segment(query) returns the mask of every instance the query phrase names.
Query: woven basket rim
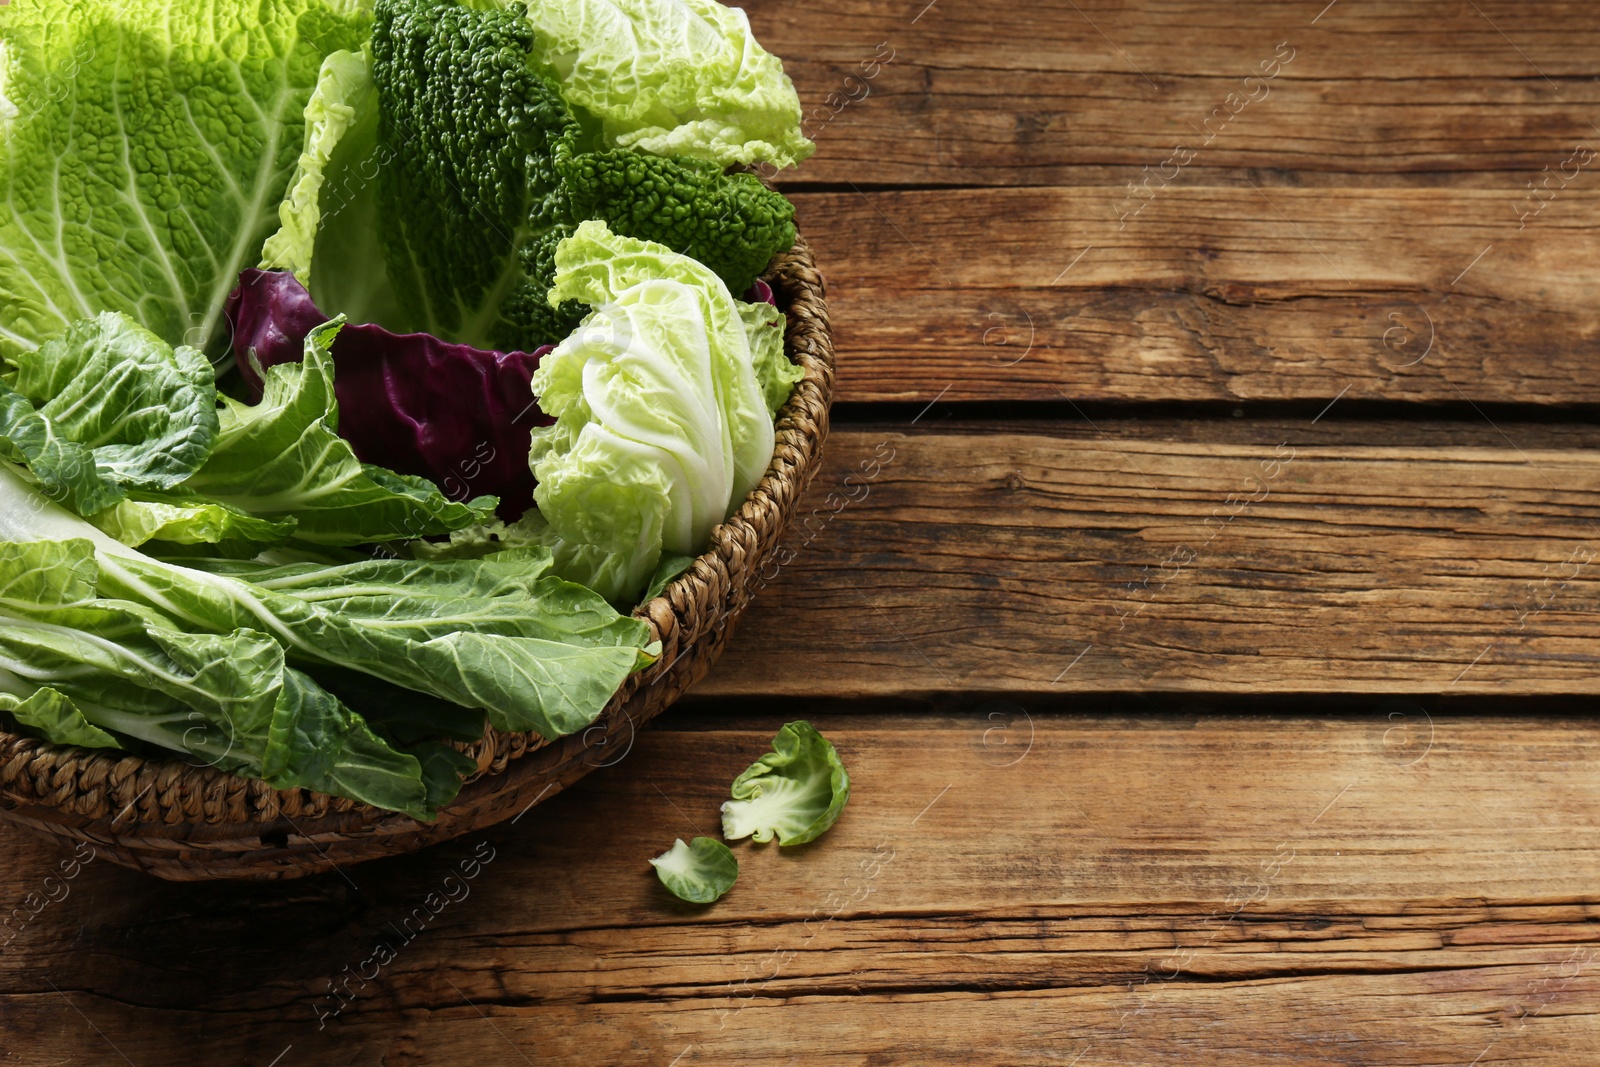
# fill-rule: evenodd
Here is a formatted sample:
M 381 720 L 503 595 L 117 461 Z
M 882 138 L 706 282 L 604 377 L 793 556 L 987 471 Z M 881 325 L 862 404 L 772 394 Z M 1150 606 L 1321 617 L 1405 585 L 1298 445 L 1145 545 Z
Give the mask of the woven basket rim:
M 61 836 L 64 826 L 81 825 L 70 836 L 104 841 L 105 836 L 170 831 L 184 825 L 256 827 L 339 816 L 338 823 L 368 829 L 379 823 L 402 824 L 422 832 L 432 825 L 360 802 L 303 788 L 278 790 L 259 780 L 173 758 L 148 757 L 121 751 L 79 749 L 0 729 L 0 814 Z M 817 470 L 832 395 L 833 361 L 822 280 L 805 239 L 799 235 L 793 248 L 778 255 L 764 275 L 786 312 L 785 349 L 805 374 L 775 418 L 775 454 L 761 480 L 730 518 L 715 528 L 708 549 L 654 598 L 632 611 L 650 627 L 650 640 L 663 642 L 663 657 L 656 664 L 629 677 L 588 730 L 605 729 L 609 733 L 635 694 L 673 676 L 672 667 L 712 633 L 704 624 L 682 631 L 717 576 L 749 541 L 774 540 L 782 531 L 759 528 L 773 514 L 786 515 Z M 534 732 L 506 734 L 489 727 L 480 741 L 460 747 L 480 765 L 455 800 L 441 809 L 441 816 L 464 802 L 475 785 L 497 778 L 528 755 L 574 737 L 547 740 Z M 48 824 L 22 814 L 19 809 L 54 811 Z M 806 331 L 820 336 L 799 338 Z

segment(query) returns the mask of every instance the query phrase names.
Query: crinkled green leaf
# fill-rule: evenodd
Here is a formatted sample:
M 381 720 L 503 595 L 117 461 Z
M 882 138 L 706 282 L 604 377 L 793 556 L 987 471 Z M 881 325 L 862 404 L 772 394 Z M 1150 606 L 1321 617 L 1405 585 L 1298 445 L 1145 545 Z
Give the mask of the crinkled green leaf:
M 343 89 L 359 114 L 324 165 L 328 185 L 321 195 L 323 222 L 315 247 L 310 289 L 320 306 L 403 333 L 420 332 L 485 349 L 527 350 L 560 338 L 577 318 L 576 308 L 557 315 L 542 299 L 549 279 L 529 275 L 527 258 L 554 247 L 569 219 L 552 158 L 555 145 L 575 126 L 558 91 L 527 66 L 533 32 L 516 12 L 473 10 L 433 0 L 379 0 L 371 49 L 376 93 L 367 98 Z M 371 119 L 358 118 L 362 107 L 375 113 Z
M 252 406 L 225 397 L 217 441 L 209 461 L 182 486 L 186 490 L 275 522 L 294 517 L 298 539 L 318 544 L 347 545 L 434 536 L 487 520 L 497 502 L 485 496 L 464 504 L 450 501 L 430 482 L 361 463 L 347 442 L 336 434 L 337 414 L 330 349 L 342 319 L 314 329 L 306 339 L 304 361 L 266 368 L 263 400 Z
M 849 777 L 833 746 L 806 721 L 787 723 L 774 738 L 773 752 L 756 761 L 732 783 L 732 799 L 722 804 L 723 835 L 731 840 L 749 836 L 758 842 L 770 841 L 776 833 L 780 845 L 798 845 L 816 839 L 836 822 L 849 798 Z
M 323 60 L 332 51 L 361 47 L 368 17 L 314 0 L 14 0 L 0 8 L 4 107 L 0 107 L 0 293 L 0 355 L 9 360 L 63 333 L 70 322 L 106 311 L 124 312 L 167 342 L 203 345 L 219 330 L 225 298 L 272 230 L 303 140 L 304 110 Z
M 90 449 L 98 466 L 118 485 L 155 489 L 170 489 L 197 471 L 211 453 L 218 432 L 217 393 L 212 367 L 199 350 L 185 346 L 173 347 L 123 314 L 109 312 L 71 324 L 64 335 L 47 342 L 36 351 L 18 354 L 10 385 L 31 401 L 56 432 Z
M 811 156 L 815 146 L 801 134 L 801 103 L 778 58 L 765 51 L 755 39 L 744 11 L 709 0 L 511 0 L 514 6 L 525 7 L 536 32 L 536 57 L 544 68 L 558 75 L 565 98 L 601 119 L 610 142 L 660 155 L 696 157 L 723 165 L 764 161 L 786 167 Z
M 8 383 L 0 383 L 0 438 L 14 459 L 22 459 L 53 498 L 67 502 L 82 515 L 95 514 L 122 499 L 129 487 L 164 490 L 187 479 L 209 456 L 217 434 L 216 392 L 212 368 L 199 351 L 181 346 L 175 349 L 122 314 L 108 313 L 72 324 L 66 333 L 35 350 L 18 353 Z
M 720 898 L 732 887 L 738 877 L 738 863 L 731 850 L 721 842 L 709 837 L 697 837 L 687 845 L 680 837 L 667 852 L 649 860 L 663 885 L 676 896 L 690 903 L 709 904 Z
M 25 462 L 44 493 L 52 500 L 62 501 L 80 514 L 91 514 L 110 506 L 123 497 L 125 490 L 97 463 L 91 450 L 59 433 L 53 423 L 40 414 L 26 397 L 0 382 L 0 454 L 15 461 Z
M 524 550 L 482 560 L 433 563 L 411 560 L 368 560 L 346 564 L 290 564 L 281 568 L 227 560 L 189 560 L 190 566 L 158 561 L 129 548 L 39 497 L 13 469 L 0 463 L 0 539 L 32 535 L 92 543 L 99 596 L 123 601 L 172 628 L 219 635 L 245 629 L 268 634 L 296 661 L 313 669 L 320 663 L 350 669 L 471 709 L 482 708 L 499 729 L 559 736 L 592 723 L 625 678 L 660 655 L 646 622 L 619 615 L 592 591 L 543 573 L 548 560 Z
M 117 748 L 121 746 L 113 736 L 90 723 L 66 695 L 52 688 L 44 687 L 24 698 L 0 691 L 0 711 L 9 712 L 19 723 L 36 731 L 46 740 L 55 744 L 70 745 L 87 748 Z
M 77 540 L 0 543 L 0 690 L 49 687 L 67 696 L 93 726 L 190 755 L 195 762 L 262 778 L 278 788 L 307 787 L 428 818 L 421 766 L 414 757 L 393 750 L 310 677 L 286 665 L 284 650 L 269 634 L 245 627 L 215 634 L 169 628 L 161 612 L 151 606 L 101 595 L 94 543 Z
M 660 563 L 667 519 L 674 506 L 671 458 L 663 450 L 629 440 L 596 425 L 565 450 L 543 449 L 540 436 L 535 435 L 536 510 L 527 514 L 516 526 L 552 549 L 560 573 L 619 604 L 637 599 Z M 681 550 L 694 551 L 691 530 L 681 542 Z M 681 504 L 680 514 L 692 514 L 687 504 Z

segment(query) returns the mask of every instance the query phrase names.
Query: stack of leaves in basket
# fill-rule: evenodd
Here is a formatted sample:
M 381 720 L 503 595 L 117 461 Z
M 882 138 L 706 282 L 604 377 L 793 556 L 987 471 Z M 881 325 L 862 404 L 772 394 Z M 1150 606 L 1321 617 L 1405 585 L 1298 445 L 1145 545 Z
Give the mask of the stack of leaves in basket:
M 774 453 L 773 419 L 802 374 L 784 355 L 784 318 L 758 275 L 796 240 L 791 204 L 748 172 L 749 165 L 791 166 L 810 155 L 793 86 L 738 12 L 707 0 L 507 0 L 503 3 L 413 0 L 16 0 L 0 9 L 0 140 L 5 156 L 0 235 L 0 724 L 56 744 L 161 755 L 430 819 L 476 767 L 460 750 L 492 727 L 561 737 L 591 724 L 628 676 L 659 657 L 647 625 L 625 613 L 683 571 L 761 479 Z

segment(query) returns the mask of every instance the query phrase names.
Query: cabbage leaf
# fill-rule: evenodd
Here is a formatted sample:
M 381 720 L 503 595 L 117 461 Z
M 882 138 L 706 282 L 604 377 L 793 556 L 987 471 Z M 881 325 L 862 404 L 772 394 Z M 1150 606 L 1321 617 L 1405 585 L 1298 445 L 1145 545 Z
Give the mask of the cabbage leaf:
M 15 356 L 16 368 L 0 386 L 0 435 L 26 460 L 36 477 L 59 494 L 69 493 L 79 513 L 89 514 L 123 498 L 129 486 L 157 489 L 170 488 L 192 475 L 209 457 L 218 432 L 217 395 L 211 366 L 198 350 L 184 346 L 174 348 L 121 314 L 105 313 L 71 325 L 62 336 Z
M 833 745 L 806 721 L 787 723 L 773 739 L 773 752 L 756 761 L 734 781 L 731 790 L 733 799 L 722 804 L 723 835 L 731 840 L 750 836 L 757 842 L 769 841 L 776 835 L 781 846 L 801 844 L 816 839 L 835 823 L 849 799 L 850 779 Z
M 209 545 L 250 546 L 254 551 L 290 539 L 297 523 L 291 515 L 278 520 L 259 518 L 232 506 L 178 490 L 163 494 L 162 499 L 144 500 L 131 497 L 120 500 L 113 506 L 86 517 L 92 525 L 130 547 L 137 547 L 154 540 L 177 545 Z
M 278 783 L 301 784 L 416 814 L 437 790 L 426 783 L 416 757 L 397 752 L 313 679 L 320 667 L 356 672 L 441 700 L 435 712 L 482 724 L 483 708 L 498 729 L 561 736 L 590 725 L 628 675 L 660 655 L 644 622 L 619 615 L 592 592 L 550 575 L 549 553 L 528 549 L 483 560 L 436 563 L 396 560 L 274 566 L 249 561 L 191 560 L 193 567 L 160 561 L 128 548 L 43 496 L 10 464 L 0 463 L 0 672 L 0 689 L 27 698 L 38 687 L 53 687 L 71 699 L 93 725 L 116 734 L 194 754 L 218 765 Z M 358 781 L 340 779 L 343 744 L 360 749 L 348 772 L 389 791 L 380 800 Z M 397 765 L 416 783 L 417 796 L 402 796 L 390 779 Z M 287 731 L 286 750 L 270 745 L 273 730 Z M 422 753 L 436 772 L 442 753 Z
M 591 724 L 629 673 L 653 661 L 658 650 L 646 648 L 648 625 L 616 613 L 591 591 L 547 574 L 548 560 L 522 552 L 484 560 L 428 563 L 411 560 L 375 560 L 339 565 L 294 564 L 280 569 L 245 561 L 198 559 L 181 566 L 130 554 L 100 558 L 102 590 L 162 613 L 174 628 L 222 633 L 258 627 L 283 645 L 291 659 L 313 670 L 318 663 L 351 669 L 465 708 L 484 708 L 495 727 L 508 732 L 535 731 L 546 737 L 564 736 Z
M 560 81 L 562 92 L 571 103 L 602 119 L 609 142 L 658 155 L 695 157 L 723 165 L 764 161 L 782 167 L 796 164 L 811 155 L 815 146 L 801 134 L 801 102 L 779 59 L 764 50 L 754 37 L 745 12 L 710 0 L 513 0 L 513 6 L 524 6 L 536 31 L 536 59 Z
M 66 695 L 50 687 L 43 687 L 24 698 L 5 692 L 0 692 L 0 711 L 9 712 L 20 724 L 32 728 L 52 743 L 89 748 L 115 748 L 121 746 L 113 736 L 92 724 Z
M 534 494 L 540 513 L 523 521 L 532 538 L 552 547 L 559 572 L 617 602 L 634 600 L 645 590 L 663 555 L 694 556 L 704 551 L 712 532 L 758 483 L 771 460 L 775 438 L 767 399 L 755 372 L 749 337 L 737 302 L 717 276 L 701 264 L 658 245 L 615 235 L 600 221 L 588 221 L 558 247 L 552 302 L 573 299 L 595 306 L 581 327 L 542 360 L 532 386 L 555 425 L 534 430 L 530 457 L 539 485 Z
M 283 649 L 265 633 L 248 629 L 208 634 L 172 628 L 147 606 L 98 595 L 101 575 L 93 542 L 83 539 L 0 544 L 0 689 L 25 698 L 9 709 L 21 721 L 38 727 L 43 693 L 51 689 L 70 702 L 82 719 L 59 723 L 82 737 L 74 743 L 110 738 L 109 731 L 197 757 L 196 763 L 260 777 L 279 788 L 305 787 L 352 797 L 423 818 L 429 817 L 421 767 L 414 757 L 395 751 L 308 676 L 287 666 Z
M 649 860 L 662 884 L 678 898 L 691 903 L 708 904 L 717 900 L 733 886 L 738 876 L 738 863 L 732 852 L 725 844 L 712 838 L 700 836 L 687 845 L 680 837 L 667 852 Z
M 273 229 L 302 145 L 305 108 L 326 55 L 361 46 L 371 19 L 351 4 L 309 0 L 15 0 L 0 9 L 0 282 L 0 356 L 8 360 L 63 333 L 70 322 L 106 311 L 123 312 L 170 344 L 205 345 L 219 329 L 225 297 Z

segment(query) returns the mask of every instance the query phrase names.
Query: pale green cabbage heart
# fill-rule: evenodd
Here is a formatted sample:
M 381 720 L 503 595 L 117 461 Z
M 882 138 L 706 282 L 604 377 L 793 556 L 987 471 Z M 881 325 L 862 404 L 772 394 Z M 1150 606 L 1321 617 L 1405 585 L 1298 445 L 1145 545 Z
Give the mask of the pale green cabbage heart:
M 712 532 L 761 480 L 774 451 L 774 427 L 741 307 L 714 273 L 695 261 L 658 245 L 612 234 L 602 222 L 589 221 L 558 247 L 552 301 L 573 299 L 595 307 L 582 326 L 543 359 L 532 383 L 542 409 L 558 422 L 534 432 L 531 460 L 539 484 L 534 495 L 540 512 L 528 524 L 546 524 L 537 537 L 555 553 L 558 572 L 614 601 L 630 601 L 644 591 L 662 556 L 694 556 L 704 550 Z

